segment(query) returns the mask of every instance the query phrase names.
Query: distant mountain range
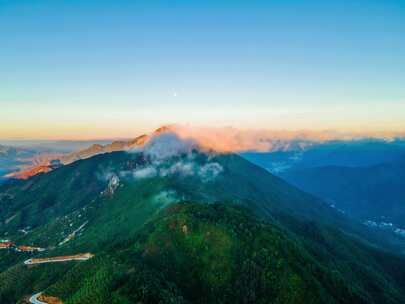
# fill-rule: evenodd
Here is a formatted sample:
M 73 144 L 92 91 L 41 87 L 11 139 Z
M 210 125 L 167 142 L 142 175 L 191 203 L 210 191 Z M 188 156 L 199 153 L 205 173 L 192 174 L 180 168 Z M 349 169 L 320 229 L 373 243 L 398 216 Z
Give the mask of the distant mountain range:
M 298 161 L 304 153 L 306 159 L 312 166 L 316 162 L 335 160 L 337 165 L 341 162 L 346 163 L 362 163 L 367 164 L 384 155 L 384 159 L 388 159 L 398 152 L 393 147 L 401 144 L 400 150 L 405 154 L 405 146 L 404 141 L 395 136 L 405 136 L 401 133 L 383 133 L 374 135 L 387 139 L 366 139 L 360 134 L 349 134 L 334 132 L 303 131 L 299 132 L 288 131 L 240 130 L 232 128 L 201 128 L 177 125 L 168 125 L 158 129 L 154 133 L 170 130 L 181 138 L 198 141 L 199 145 L 219 152 L 240 153 L 245 157 L 257 164 L 275 173 L 284 170 L 292 165 L 301 164 L 306 162 Z M 117 151 L 127 151 L 143 145 L 150 139 L 150 135 L 144 134 L 133 139 L 109 142 L 103 141 L 86 146 L 86 142 L 63 141 L 46 143 L 41 145 L 35 144 L 34 147 L 42 147 L 43 151 L 30 158 L 25 159 L 25 164 L 12 171 L 9 177 L 20 179 L 25 179 L 38 173 L 48 172 L 52 170 L 52 162 L 56 160 L 63 164 L 69 164 L 77 160 L 91 157 L 95 155 Z M 338 158 L 327 154 L 336 149 Z M 364 157 L 366 152 L 370 154 Z
M 108 140 L 80 141 L 69 141 L 65 140 L 59 141 L 45 141 L 11 140 L 9 141 L 1 141 L 0 148 L 0 181 L 6 179 L 6 174 L 9 177 L 21 179 L 27 178 L 34 175 L 51 171 L 53 167 L 52 161 L 64 156 L 66 156 L 76 151 L 88 150 L 91 145 L 106 145 L 112 142 Z
M 401 158 L 405 157 L 405 140 L 401 139 L 390 141 L 379 139 L 359 139 L 361 140 L 337 141 L 328 141 L 310 145 L 303 149 L 293 149 L 263 152 L 242 152 L 243 156 L 254 163 L 276 174 L 291 169 L 301 169 L 328 166 L 359 167 L 365 167 L 395 161 Z
M 319 167 L 290 170 L 281 175 L 289 182 L 306 191 L 324 199 L 331 204 L 364 221 L 369 220 L 376 222 L 394 223 L 405 229 L 405 157 L 394 162 L 364 167 L 325 166 Z
M 266 153 L 249 153 L 243 154 L 246 158 L 276 174 L 299 188 L 323 199 L 332 206 L 352 217 L 378 229 L 390 230 L 401 235 L 405 235 L 405 189 L 404 175 L 405 169 L 405 142 L 401 140 L 390 141 L 374 140 L 360 140 L 362 141 L 336 142 L 326 143 L 311 147 L 305 150 L 293 151 L 282 151 Z
M 49 153 L 40 153 L 29 159 L 27 159 L 27 166 L 22 166 L 7 175 L 8 178 L 25 179 L 40 173 L 46 173 L 52 171 L 55 167 L 55 161 L 63 165 L 66 165 L 78 160 L 88 158 L 99 154 L 117 151 L 126 151 L 142 145 L 150 138 L 146 135 L 142 135 L 132 140 L 124 141 L 114 141 L 111 143 L 103 144 L 93 144 L 86 148 L 76 151 L 60 153 L 55 152 Z M 160 132 L 164 128 L 160 128 L 154 132 Z
M 405 299 L 405 260 L 401 254 L 405 247 L 405 238 L 380 232 L 353 221 L 325 202 L 298 189 L 256 165 L 233 153 L 218 153 L 192 140 L 182 138 L 168 129 L 161 129 L 146 138 L 138 139 L 128 151 L 107 152 L 105 147 L 93 147 L 89 153 L 79 156 L 84 158 L 24 180 L 12 180 L 0 187 L 0 237 L 15 244 L 45 249 L 40 252 L 17 252 L 7 249 L 0 250 L 0 303 L 15 303 L 40 291 L 44 297 L 67 303 L 301 303 L 403 303 Z M 88 252 L 95 255 L 87 261 L 44 264 L 33 267 L 24 265 L 23 261 L 29 258 L 73 255 Z

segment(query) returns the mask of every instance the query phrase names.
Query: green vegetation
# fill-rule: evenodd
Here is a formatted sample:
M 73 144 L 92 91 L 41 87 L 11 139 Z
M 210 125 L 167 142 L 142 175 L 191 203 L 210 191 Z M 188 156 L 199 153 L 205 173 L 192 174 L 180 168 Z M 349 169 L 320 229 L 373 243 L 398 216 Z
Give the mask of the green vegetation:
M 95 259 L 81 264 L 74 268 L 62 279 L 45 291 L 49 294 L 57 296 L 67 303 L 91 303 L 91 299 L 97 299 L 97 303 L 111 303 L 112 299 L 126 303 L 156 303 L 160 301 L 167 303 L 193 302 L 198 303 L 301 303 L 305 301 L 312 303 L 366 303 L 361 295 L 350 289 L 340 277 L 323 268 L 297 243 L 291 240 L 278 227 L 255 219 L 247 210 L 219 205 L 206 205 L 185 203 L 172 206 L 162 212 L 131 240 L 117 244 Z
M 26 295 L 45 290 L 48 295 L 60 297 L 65 303 L 221 303 L 405 303 L 405 262 L 402 257 L 381 249 L 393 250 L 398 249 L 376 237 L 363 226 L 352 222 L 321 201 L 301 191 L 236 155 L 208 155 L 195 152 L 192 159 L 194 166 L 200 167 L 209 162 L 215 162 L 223 169 L 215 179 L 206 180 L 197 175 L 157 175 L 146 178 L 134 178 L 131 171 L 151 164 L 141 153 L 115 152 L 83 160 L 28 180 L 0 186 L 0 234 L 19 244 L 46 247 L 45 253 L 23 254 L 7 250 L 0 251 L 0 303 L 15 303 Z M 27 268 L 21 262 L 30 257 L 45 257 L 79 253 L 92 252 L 96 256 L 85 262 L 70 262 Z M 120 180 L 113 192 L 109 191 L 110 176 L 119 176 Z M 167 160 L 169 164 L 191 159 L 184 155 Z

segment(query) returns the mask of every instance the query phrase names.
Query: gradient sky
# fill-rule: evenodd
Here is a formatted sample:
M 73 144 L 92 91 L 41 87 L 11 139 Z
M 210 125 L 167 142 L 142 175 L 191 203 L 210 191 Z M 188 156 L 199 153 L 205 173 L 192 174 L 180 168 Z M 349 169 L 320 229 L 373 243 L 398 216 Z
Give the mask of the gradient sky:
M 214 126 L 232 126 L 242 128 L 283 129 L 405 130 L 405 1 L 220 1 L 122 1 L 0 0 L 0 139 L 20 138 L 78 138 L 130 137 L 167 123 L 185 123 Z

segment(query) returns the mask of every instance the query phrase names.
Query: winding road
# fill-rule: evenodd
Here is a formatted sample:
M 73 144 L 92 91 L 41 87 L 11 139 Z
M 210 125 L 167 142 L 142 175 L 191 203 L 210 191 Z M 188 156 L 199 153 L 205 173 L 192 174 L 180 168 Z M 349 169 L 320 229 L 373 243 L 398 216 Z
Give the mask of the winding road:
M 78 260 L 80 261 L 87 260 L 94 256 L 93 254 L 89 253 L 85 253 L 83 254 L 79 254 L 71 256 L 64 256 L 48 258 L 35 258 L 29 259 L 23 262 L 26 265 L 41 264 L 46 263 L 65 262 L 67 261 Z M 29 299 L 29 303 L 36 304 L 49 304 L 47 303 L 39 300 L 38 297 L 40 297 L 42 293 L 43 292 L 38 292 L 40 293 L 33 294 Z
M 83 253 L 85 254 L 80 254 L 69 256 L 50 257 L 48 258 L 32 258 L 25 261 L 24 262 L 25 265 L 43 264 L 50 263 L 54 263 L 72 261 L 84 261 L 89 259 L 93 257 L 94 255 L 90 253 Z
M 38 301 L 38 297 L 42 294 L 42 292 L 38 292 L 40 293 L 37 293 L 31 296 L 29 300 L 30 303 L 37 304 L 48 304 L 48 303 L 40 301 L 39 299 Z

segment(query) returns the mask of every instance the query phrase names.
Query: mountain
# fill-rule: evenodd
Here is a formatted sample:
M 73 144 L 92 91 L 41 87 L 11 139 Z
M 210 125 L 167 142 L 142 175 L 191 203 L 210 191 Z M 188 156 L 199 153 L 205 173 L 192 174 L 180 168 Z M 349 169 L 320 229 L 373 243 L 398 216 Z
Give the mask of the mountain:
M 115 141 L 110 144 L 103 145 L 97 144 L 93 144 L 88 148 L 76 152 L 72 152 L 61 156 L 57 158 L 64 164 L 68 164 L 80 159 L 85 159 L 99 154 L 112 152 L 117 151 L 124 151 L 129 150 L 142 145 L 148 140 L 148 135 L 142 135 L 132 140 L 128 141 Z M 158 130 L 154 132 L 160 132 Z
M 94 303 L 94 298 L 99 303 L 187 303 L 191 302 L 208 303 L 269 303 L 299 303 L 305 298 L 314 303 L 337 303 L 343 299 L 351 303 L 366 303 L 351 287 L 346 286 L 341 279 L 320 266 L 302 246 L 292 240 L 277 226 L 258 220 L 246 210 L 217 204 L 180 203 L 171 206 L 159 213 L 134 237 L 111 248 L 89 263 L 80 265 L 47 289 L 46 293 L 55 296 L 69 303 Z
M 238 152 L 252 162 L 267 169 L 276 174 L 291 167 L 309 167 L 323 165 L 369 165 L 392 160 L 401 155 L 405 155 L 405 143 L 401 138 L 388 140 L 378 139 L 363 139 L 357 136 L 322 132 L 255 131 L 246 131 L 229 128 L 200 128 L 186 127 L 179 125 L 167 125 L 158 129 L 150 135 L 144 134 L 133 139 L 114 141 L 110 143 L 100 141 L 87 147 L 66 152 L 74 147 L 83 147 L 87 142 L 54 142 L 43 144 L 53 153 L 41 153 L 32 158 L 27 160 L 27 165 L 21 167 L 8 176 L 12 178 L 24 179 L 37 174 L 53 170 L 52 162 L 57 161 L 65 165 L 81 159 L 85 159 L 99 154 L 117 151 L 127 151 L 145 145 L 153 136 L 169 131 L 184 139 L 193 139 L 201 146 L 228 153 Z M 340 137 L 353 139 L 347 140 L 335 140 Z
M 126 141 L 113 141 L 112 143 L 104 144 L 93 144 L 86 148 L 77 151 L 67 152 L 62 152 L 42 153 L 37 155 L 31 159 L 27 159 L 27 165 L 17 168 L 6 176 L 10 178 L 25 179 L 34 176 L 40 173 L 47 173 L 58 167 L 54 165 L 55 161 L 59 164 L 66 165 L 81 159 L 85 159 L 99 154 L 117 151 L 124 151 L 133 149 L 146 143 L 149 138 L 147 135 L 141 135 L 132 140 Z M 161 128 L 155 131 L 155 134 L 157 134 L 166 128 Z
M 403 139 L 397 139 L 392 141 L 369 139 L 358 140 L 329 142 L 311 146 L 305 149 L 264 153 L 253 152 L 240 154 L 245 158 L 274 173 L 303 190 L 321 198 L 341 212 L 377 230 L 383 230 L 389 233 L 405 237 L 404 208 L 403 204 L 404 190 L 404 175 L 405 145 Z
M 59 166 L 55 165 L 55 160 L 63 156 L 67 156 L 75 153 L 71 152 L 78 147 L 83 148 L 84 145 L 88 146 L 90 142 L 84 141 L 27 141 L 6 141 L 6 145 L 0 145 L 0 182 L 10 179 L 26 179 L 32 176 L 42 173 L 47 173 Z M 103 143 L 106 141 L 97 141 Z M 56 164 L 61 163 L 59 161 Z
M 289 182 L 306 191 L 324 199 L 331 204 L 343 210 L 352 216 L 358 218 L 363 221 L 367 221 L 393 223 L 401 228 L 405 228 L 405 157 L 394 162 L 386 163 L 365 167 L 324 166 L 320 167 L 302 169 L 290 170 L 281 175 Z
M 31 253 L 5 249 L 0 250 L 0 303 L 14 303 L 33 293 L 44 291 L 44 297 L 57 297 L 65 303 L 153 303 L 160 301 L 170 303 L 238 302 L 243 303 L 301 303 L 305 301 L 316 303 L 403 303 L 405 296 L 405 260 L 394 251 L 404 245 L 401 237 L 389 243 L 384 234 L 377 234 L 367 227 L 353 222 L 321 200 L 301 191 L 265 170 L 234 154 L 214 152 L 200 147 L 193 141 L 182 139 L 170 132 L 164 131 L 154 135 L 141 147 L 127 151 L 104 153 L 65 165 L 45 174 L 40 174 L 25 180 L 14 180 L 0 187 L 0 236 L 19 246 L 24 245 L 42 249 Z M 95 256 L 87 261 L 44 264 L 28 267 L 21 262 L 29 258 L 63 256 L 91 252 Z

